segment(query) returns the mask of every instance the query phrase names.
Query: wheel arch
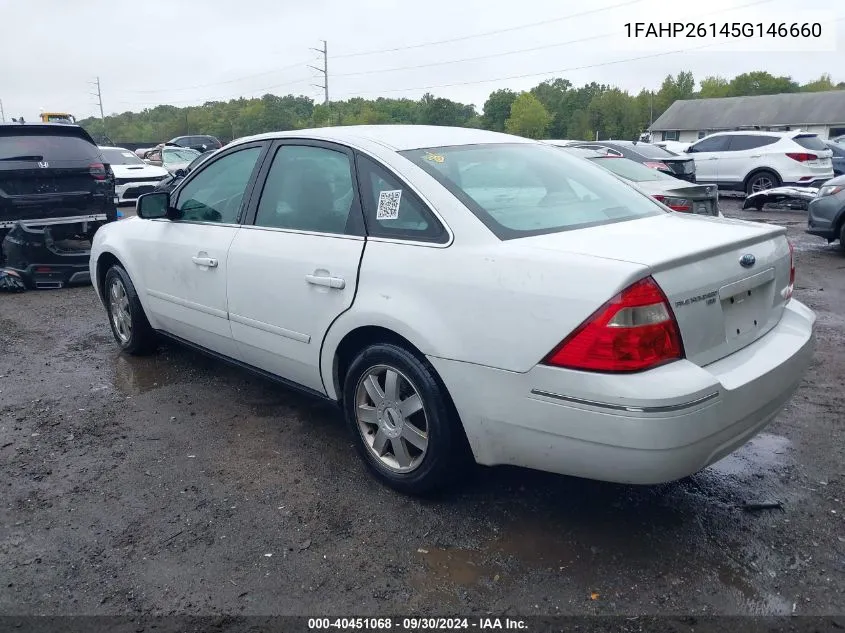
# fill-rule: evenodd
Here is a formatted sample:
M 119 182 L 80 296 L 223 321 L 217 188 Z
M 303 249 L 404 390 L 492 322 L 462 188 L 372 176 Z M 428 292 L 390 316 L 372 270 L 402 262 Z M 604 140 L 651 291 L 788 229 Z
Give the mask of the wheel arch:
M 772 167 L 756 167 L 749 172 L 744 178 L 742 182 L 743 191 L 746 191 L 749 180 L 754 176 L 762 172 L 768 172 L 774 174 L 778 179 L 781 185 L 783 184 L 784 180 L 782 176 L 778 170 Z

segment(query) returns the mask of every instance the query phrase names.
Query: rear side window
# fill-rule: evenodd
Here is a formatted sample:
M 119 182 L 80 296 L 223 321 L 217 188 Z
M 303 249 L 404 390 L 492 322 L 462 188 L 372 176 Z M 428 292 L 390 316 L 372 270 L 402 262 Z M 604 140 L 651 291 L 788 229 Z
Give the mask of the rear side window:
M 442 147 L 406 151 L 401 153 L 436 178 L 471 210 L 496 236 L 503 240 L 601 225 L 630 220 L 665 213 L 656 203 L 607 172 L 551 146 L 532 143 L 509 143 Z
M 731 135 L 728 151 L 740 151 L 753 149 L 776 143 L 779 139 L 779 137 L 760 135 Z
M 800 135 L 793 137 L 794 141 L 805 149 L 817 151 L 822 151 L 828 148 L 818 136 L 814 134 L 809 134 L 805 135 Z
M 75 136 L 38 133 L 18 134 L 4 134 L 0 131 L 0 161 L 8 161 L 16 157 L 28 157 L 23 160 L 33 160 L 59 163 L 76 162 L 97 162 L 101 160 L 100 152 L 96 145 L 82 138 Z
M 359 155 L 356 159 L 358 168 L 362 199 L 368 236 L 443 243 L 448 240 L 448 235 L 440 223 L 417 196 L 404 183 L 382 166 L 367 157 Z

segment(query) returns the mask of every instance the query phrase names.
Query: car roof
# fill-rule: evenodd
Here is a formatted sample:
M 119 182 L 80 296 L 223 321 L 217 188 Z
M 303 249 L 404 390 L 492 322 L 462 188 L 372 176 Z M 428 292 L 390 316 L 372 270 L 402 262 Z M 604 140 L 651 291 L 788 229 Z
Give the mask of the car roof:
M 501 143 L 537 143 L 529 139 L 501 133 L 471 128 L 419 125 L 363 125 L 361 126 L 342 126 L 273 132 L 238 139 L 233 144 L 283 138 L 308 138 L 345 143 L 353 143 L 357 141 L 368 141 L 380 144 L 396 151 L 400 151 L 430 147 Z

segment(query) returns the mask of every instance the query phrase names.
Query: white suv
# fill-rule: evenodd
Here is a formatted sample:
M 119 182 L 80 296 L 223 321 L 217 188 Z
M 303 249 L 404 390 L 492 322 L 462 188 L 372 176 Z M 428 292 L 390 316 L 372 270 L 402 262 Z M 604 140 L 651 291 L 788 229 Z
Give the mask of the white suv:
M 696 178 L 699 183 L 716 183 L 720 189 L 744 191 L 749 194 L 783 185 L 814 186 L 833 178 L 832 152 L 816 134 L 797 131 L 782 132 L 738 131 L 715 133 L 700 140 L 684 151 L 694 158 L 696 170 Z

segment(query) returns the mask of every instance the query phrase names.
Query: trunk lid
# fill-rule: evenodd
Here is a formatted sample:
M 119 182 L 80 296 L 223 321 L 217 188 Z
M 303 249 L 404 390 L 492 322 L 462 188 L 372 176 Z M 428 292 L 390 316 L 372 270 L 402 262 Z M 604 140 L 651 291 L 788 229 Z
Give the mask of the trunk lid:
M 681 332 L 686 358 L 699 365 L 706 365 L 739 350 L 760 338 L 779 322 L 786 302 L 784 293 L 790 282 L 790 253 L 784 227 L 674 213 L 663 215 L 584 229 L 555 233 L 516 240 L 524 246 L 547 250 L 558 250 L 635 263 L 646 267 L 668 298 Z
M 669 169 L 674 176 L 691 182 L 695 182 L 695 164 L 694 159 L 685 157 L 671 158 L 660 159 Z

